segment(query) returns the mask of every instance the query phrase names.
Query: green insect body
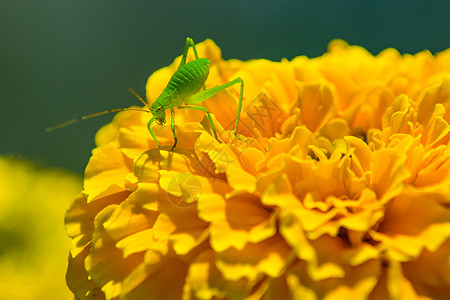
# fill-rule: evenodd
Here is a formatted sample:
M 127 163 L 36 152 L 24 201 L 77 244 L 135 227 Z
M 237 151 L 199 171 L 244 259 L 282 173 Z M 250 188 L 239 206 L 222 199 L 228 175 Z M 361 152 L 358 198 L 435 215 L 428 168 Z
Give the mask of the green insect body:
M 235 84 L 240 83 L 240 93 L 237 116 L 234 130 L 234 134 L 237 135 L 237 131 L 242 104 L 244 81 L 239 77 L 223 85 L 200 91 L 208 76 L 209 72 L 210 60 L 203 58 L 199 58 L 193 40 L 187 37 L 185 48 L 180 65 L 161 94 L 150 107 L 150 111 L 154 116 L 147 124 L 148 129 L 156 143 L 160 148 L 160 145 L 151 127 L 152 123 L 165 124 L 166 120 L 165 109 L 171 110 L 171 127 L 174 138 L 173 150 L 177 144 L 177 138 L 175 130 L 174 107 L 181 109 L 192 109 L 204 111 L 206 113 L 216 140 L 220 142 L 213 122 L 210 114 L 206 107 L 193 105 L 210 98 L 221 91 Z M 192 47 L 196 60 L 186 63 L 187 54 L 189 47 Z
M 211 61 L 205 58 L 201 58 L 190 62 L 180 67 L 173 75 L 163 93 L 172 94 L 174 97 L 181 96 L 181 100 L 185 100 L 189 97 L 195 94 L 203 87 L 206 80 L 209 74 L 209 68 Z M 178 102 L 175 98 L 173 101 Z
M 160 125 L 165 124 L 165 109 L 175 107 L 180 108 L 180 105 L 189 103 L 189 98 L 198 92 L 204 85 L 209 73 L 210 60 L 202 58 L 190 62 L 180 67 L 172 76 L 167 86 L 151 106 L 151 111 L 155 118 L 156 123 Z
M 209 69 L 211 61 L 205 58 L 199 58 L 193 40 L 187 37 L 184 51 L 180 64 L 176 72 L 172 76 L 166 87 L 157 99 L 150 105 L 139 96 L 134 90 L 130 90 L 138 99 L 148 107 L 148 110 L 136 108 L 125 108 L 113 109 L 85 116 L 51 127 L 46 128 L 45 131 L 51 131 L 71 124 L 81 120 L 90 118 L 109 113 L 128 110 L 133 110 L 150 112 L 153 116 L 148 123 L 147 127 L 158 147 L 161 147 L 155 134 L 151 127 L 154 122 L 161 125 L 166 123 L 166 110 L 170 110 L 171 114 L 171 128 L 174 138 L 173 150 L 177 144 L 177 138 L 175 130 L 175 115 L 174 108 L 199 110 L 206 113 L 216 140 L 220 142 L 213 122 L 210 113 L 206 107 L 196 105 L 213 96 L 223 90 L 235 84 L 240 84 L 240 92 L 237 115 L 234 132 L 237 137 L 237 132 L 242 104 L 244 81 L 239 77 L 225 84 L 208 89 L 205 88 L 205 83 L 209 74 Z M 196 59 L 190 62 L 186 63 L 188 50 L 192 47 Z

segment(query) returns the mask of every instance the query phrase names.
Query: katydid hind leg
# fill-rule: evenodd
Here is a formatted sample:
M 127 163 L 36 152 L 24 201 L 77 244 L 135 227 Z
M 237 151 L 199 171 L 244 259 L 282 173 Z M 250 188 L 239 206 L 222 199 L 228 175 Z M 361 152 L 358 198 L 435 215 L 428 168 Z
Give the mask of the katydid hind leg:
M 187 37 L 186 40 L 185 47 L 180 64 L 177 70 L 181 68 L 182 66 L 186 64 L 188 52 L 189 48 L 192 47 L 194 54 L 196 60 L 199 59 L 197 50 L 194 42 L 192 38 Z M 204 90 L 206 89 L 205 84 L 203 84 L 203 88 Z
M 240 94 L 239 98 L 238 109 L 236 121 L 234 132 L 235 136 L 237 136 L 237 131 L 240 118 L 240 116 L 242 105 L 243 93 L 244 83 L 242 79 L 238 78 L 241 81 L 237 81 L 240 82 Z
M 191 104 L 197 104 L 203 102 L 203 101 L 212 97 L 223 90 L 235 84 L 240 83 L 240 94 L 239 99 L 237 116 L 235 125 L 234 134 L 237 135 L 237 131 L 242 105 L 243 95 L 244 83 L 242 79 L 238 77 L 238 78 L 235 79 L 223 85 L 214 87 L 197 93 L 189 98 L 188 103 Z
M 187 57 L 189 48 L 192 47 L 193 51 L 194 51 L 195 59 L 198 59 L 198 54 L 196 49 L 195 44 L 192 38 L 187 37 L 186 40 L 185 47 L 180 64 L 178 68 L 178 69 L 184 65 L 186 64 Z

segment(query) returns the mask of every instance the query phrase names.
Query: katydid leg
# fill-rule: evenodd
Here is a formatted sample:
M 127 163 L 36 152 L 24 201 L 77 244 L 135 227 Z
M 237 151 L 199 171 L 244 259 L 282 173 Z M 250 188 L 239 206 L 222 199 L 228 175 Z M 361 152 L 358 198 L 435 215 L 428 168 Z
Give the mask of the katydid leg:
M 179 66 L 178 69 L 182 66 L 186 64 L 187 55 L 188 53 L 189 47 L 192 47 L 193 51 L 194 51 L 195 59 L 198 59 L 198 56 L 194 41 L 191 38 L 187 37 L 186 40 L 185 48 L 183 53 L 181 61 Z
M 153 123 L 155 119 L 154 117 L 147 123 L 147 127 L 158 147 L 161 147 L 158 141 L 154 132 L 151 128 L 152 123 Z
M 184 50 L 180 64 L 178 68 L 179 70 L 184 64 L 185 66 L 187 58 L 189 47 L 192 47 L 195 57 L 196 60 L 199 59 L 195 44 L 192 38 L 187 37 L 186 40 L 185 48 Z M 203 89 L 205 90 L 206 89 L 205 85 L 203 85 Z
M 240 83 L 240 93 L 238 107 L 237 117 L 235 125 L 234 134 L 237 135 L 237 131 L 242 105 L 243 93 L 244 83 L 242 79 L 238 77 L 238 78 L 235 79 L 223 85 L 214 87 L 197 93 L 189 98 L 188 103 L 189 104 L 195 104 L 203 102 L 203 101 L 212 97 L 216 94 L 229 87 L 235 84 Z
M 173 133 L 174 139 L 174 143 L 171 150 L 174 151 L 172 150 L 176 147 L 177 141 L 177 139 L 175 131 L 175 115 L 173 107 L 170 108 L 171 114 L 171 128 Z
M 201 106 L 186 105 L 184 106 L 177 107 L 180 109 L 191 109 L 203 111 L 206 113 L 215 137 L 217 141 L 221 142 L 218 137 L 217 133 L 209 111 L 205 107 Z
M 236 120 L 234 132 L 235 136 L 237 136 L 237 132 L 240 116 L 242 105 L 243 92 L 244 84 L 243 80 L 239 78 L 236 79 L 240 79 L 236 82 L 240 82 L 240 94 L 238 107 L 237 118 Z

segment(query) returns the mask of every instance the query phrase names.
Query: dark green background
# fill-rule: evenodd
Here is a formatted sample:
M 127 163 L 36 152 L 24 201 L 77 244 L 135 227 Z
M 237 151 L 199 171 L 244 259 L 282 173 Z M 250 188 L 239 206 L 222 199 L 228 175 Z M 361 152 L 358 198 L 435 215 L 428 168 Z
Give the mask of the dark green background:
M 326 1 L 322 0 L 310 1 L 279 0 L 275 1 L 239 0 L 218 1 L 210 0 L 163 0 L 149 1 L 127 0 L 0 0 L 0 154 L 10 154 L 24 157 L 46 165 L 62 167 L 81 174 L 93 148 L 95 131 L 112 119 L 111 115 L 79 123 L 51 133 L 43 133 L 40 129 L 81 115 L 111 108 L 125 107 L 139 103 L 126 89 L 133 86 L 142 95 L 148 77 L 152 72 L 171 63 L 174 57 L 181 54 L 186 36 L 191 36 L 198 42 L 210 37 L 221 47 L 224 58 L 261 58 L 279 60 L 284 57 L 290 59 L 299 55 L 318 56 L 325 52 L 328 42 L 334 38 L 342 38 L 350 43 L 363 46 L 375 54 L 388 47 L 394 47 L 403 53 L 415 53 L 427 48 L 434 53 L 450 47 L 450 1 Z

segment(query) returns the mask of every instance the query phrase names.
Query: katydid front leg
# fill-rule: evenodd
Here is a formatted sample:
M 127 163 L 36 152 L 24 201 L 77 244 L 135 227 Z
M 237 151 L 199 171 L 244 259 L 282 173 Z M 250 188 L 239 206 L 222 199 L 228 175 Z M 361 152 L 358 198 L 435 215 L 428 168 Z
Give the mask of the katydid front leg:
M 151 128 L 152 123 L 155 121 L 155 117 L 152 117 L 148 123 L 147 122 L 147 127 L 152 136 L 154 140 L 160 149 L 160 147 L 161 147 L 158 141 L 154 132 Z

